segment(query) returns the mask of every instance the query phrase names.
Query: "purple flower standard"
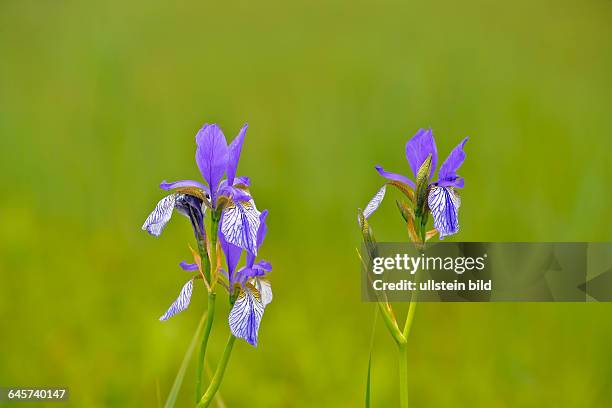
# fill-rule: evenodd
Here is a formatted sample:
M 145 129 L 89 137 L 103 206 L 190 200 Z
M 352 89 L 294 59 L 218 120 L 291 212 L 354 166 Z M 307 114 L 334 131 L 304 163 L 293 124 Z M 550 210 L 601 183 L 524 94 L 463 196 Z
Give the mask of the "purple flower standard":
M 458 209 L 460 205 L 460 199 L 455 189 L 464 187 L 464 179 L 455 173 L 462 164 L 466 156 L 463 148 L 468 139 L 467 137 L 453 149 L 438 171 L 438 180 L 431 183 L 437 163 L 437 150 L 434 138 L 431 130 L 420 129 L 406 144 L 406 158 L 416 180 L 419 169 L 430 155 L 431 157 L 431 168 L 429 176 L 427 203 L 434 220 L 434 228 L 439 232 L 440 238 L 457 233 L 459 229 L 458 216 Z M 399 174 L 385 171 L 382 167 L 377 165 L 376 169 L 380 175 L 391 181 L 405 184 L 415 189 L 415 183 L 407 177 Z M 363 212 L 365 218 L 369 217 L 379 206 L 385 196 L 386 188 L 386 183 L 376 194 L 367 205 Z
M 228 318 L 230 329 L 233 335 L 243 339 L 253 346 L 257 345 L 259 327 L 265 308 L 272 300 L 272 291 L 270 283 L 264 276 L 273 269 L 269 262 L 262 260 L 255 263 L 255 256 L 247 252 L 245 266 L 236 271 L 237 266 L 243 250 L 227 241 L 220 236 L 222 249 L 225 254 L 227 269 L 226 275 L 229 283 L 230 298 L 235 299 Z M 261 212 L 259 227 L 257 233 L 257 247 L 261 246 L 267 232 L 266 220 L 267 210 Z M 236 296 L 235 289 L 240 290 Z

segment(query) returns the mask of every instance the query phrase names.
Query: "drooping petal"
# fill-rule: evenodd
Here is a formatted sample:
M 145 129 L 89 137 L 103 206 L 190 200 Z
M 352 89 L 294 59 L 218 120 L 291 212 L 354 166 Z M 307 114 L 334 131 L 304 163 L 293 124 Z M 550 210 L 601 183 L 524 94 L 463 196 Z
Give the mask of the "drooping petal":
M 418 171 L 429 155 L 432 154 L 431 169 L 429 179 L 432 178 L 437 162 L 437 150 L 431 129 L 419 129 L 415 135 L 406 143 L 406 158 L 412 170 L 413 174 L 416 180 Z
M 193 288 L 193 280 L 191 279 L 184 285 L 178 297 L 172 304 L 169 308 L 158 320 L 164 321 L 184 310 L 189 306 Z
M 242 147 L 248 126 L 248 124 L 244 124 L 239 133 L 236 137 L 231 143 L 228 150 L 227 178 L 229 185 L 233 185 L 240 156 Z
M 390 172 L 385 171 L 381 166 L 377 165 L 375 167 L 379 174 L 389 180 L 394 181 L 398 181 L 407 185 L 415 189 L 415 185 L 413 181 L 406 177 L 402 175 Z
M 456 172 L 465 160 L 466 154 L 463 150 L 464 145 L 468 141 L 468 137 L 467 137 L 454 148 L 440 168 L 438 175 L 438 185 L 445 187 L 451 186 L 453 187 L 462 188 L 464 184 L 464 180 L 456 174 Z
M 220 128 L 216 125 L 210 125 L 206 124 L 200 129 L 196 136 L 197 149 L 196 152 L 196 162 L 203 177 L 208 183 L 210 188 L 211 202 L 214 208 L 216 201 L 217 193 L 217 189 L 227 167 L 228 155 L 228 149 L 226 140 Z
M 171 194 L 161 199 L 158 203 L 155 208 L 147 218 L 143 224 L 142 229 L 147 231 L 150 235 L 159 236 L 170 219 L 176 204 L 177 194 Z
M 231 289 L 235 280 L 234 273 L 241 256 L 242 248 L 228 242 L 225 238 L 223 234 L 219 234 L 219 238 L 223 252 L 224 252 L 228 270 L 228 279 L 230 283 L 230 287 Z M 222 229 L 223 223 L 223 217 L 220 222 L 220 229 Z
M 186 271 L 197 271 L 198 269 L 198 265 L 195 263 L 188 263 L 185 261 L 181 261 L 181 262 L 179 265 L 181 268 L 182 269 Z
M 458 214 L 458 209 L 460 205 L 460 201 L 459 197 L 455 192 L 452 187 L 443 187 L 432 184 L 428 197 L 428 204 L 434 220 L 434 228 L 438 231 L 441 240 L 446 236 L 454 234 L 459 231 Z
M 376 211 L 382 202 L 385 196 L 386 192 L 386 184 L 384 184 L 377 192 L 373 197 L 368 203 L 363 211 L 363 216 L 367 219 Z
M 190 219 L 193 229 L 197 239 L 203 239 L 205 235 L 204 218 L 206 210 L 206 206 L 203 205 L 203 201 L 199 198 L 186 194 L 181 194 L 177 196 L 176 203 L 176 208 L 178 212 Z
M 248 283 L 244 287 L 240 294 L 236 300 L 228 318 L 230 329 L 233 335 L 243 339 L 253 346 L 257 346 L 258 335 L 258 331 L 265 307 L 259 291 L 252 284 Z
M 270 282 L 266 279 L 256 278 L 252 284 L 259 290 L 264 308 L 272 301 L 273 297 L 271 286 Z
M 222 223 L 220 229 L 226 241 L 246 250 L 256 256 L 257 254 L 257 233 L 260 223 L 260 213 L 257 209 L 253 200 L 247 202 L 233 201 L 229 206 L 224 209 L 222 216 Z

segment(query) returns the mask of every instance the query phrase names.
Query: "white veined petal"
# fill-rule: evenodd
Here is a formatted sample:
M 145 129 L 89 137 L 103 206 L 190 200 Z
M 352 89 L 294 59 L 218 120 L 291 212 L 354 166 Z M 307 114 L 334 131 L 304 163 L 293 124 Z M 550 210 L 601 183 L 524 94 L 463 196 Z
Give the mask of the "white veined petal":
M 193 288 L 193 280 L 189 280 L 183 287 L 178 297 L 172 304 L 162 317 L 158 319 L 164 321 L 184 310 L 189 306 Z
M 260 324 L 265 308 L 258 290 L 252 284 L 246 284 L 236 300 L 228 318 L 230 329 L 233 335 L 243 339 L 253 346 L 257 346 L 258 332 Z
M 159 236 L 170 219 L 176 204 L 177 194 L 171 194 L 161 199 L 158 203 L 155 208 L 147 218 L 143 224 L 142 229 L 147 231 L 152 235 Z
M 428 197 L 428 204 L 434 220 L 434 228 L 439 231 L 440 240 L 445 236 L 454 234 L 459 231 L 458 214 L 458 209 L 460 205 L 460 199 L 452 187 L 442 187 L 433 185 L 431 188 Z
M 257 209 L 253 200 L 246 202 L 242 202 L 238 201 L 233 203 L 223 211 L 221 232 L 223 233 L 226 241 L 248 251 L 253 255 L 257 255 L 257 233 L 260 223 L 260 213 Z
M 259 278 L 255 278 L 250 281 L 258 290 L 260 293 L 263 305 L 266 307 L 272 301 L 273 297 L 270 280 Z
M 363 209 L 363 214 L 366 219 L 370 217 L 370 215 L 376 211 L 385 197 L 386 189 L 386 183 L 378 191 L 366 206 L 364 210 Z

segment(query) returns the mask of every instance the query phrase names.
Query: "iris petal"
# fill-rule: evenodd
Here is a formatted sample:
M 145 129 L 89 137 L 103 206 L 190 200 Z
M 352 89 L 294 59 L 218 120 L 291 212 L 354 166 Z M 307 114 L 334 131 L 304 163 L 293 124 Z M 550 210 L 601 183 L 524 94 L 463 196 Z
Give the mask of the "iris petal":
M 260 213 L 257 209 L 253 200 L 246 202 L 235 201 L 224 210 L 222 216 L 222 224 L 220 230 L 227 242 L 237 246 L 246 250 L 253 255 L 257 256 L 257 234 L 260 224 Z
M 155 208 L 147 218 L 143 224 L 142 229 L 147 231 L 150 235 L 158 236 L 161 234 L 165 226 L 171 218 L 174 209 L 176 204 L 177 194 L 171 194 L 161 199 L 157 204 Z
M 233 335 L 243 339 L 253 346 L 257 346 L 258 332 L 260 324 L 264 311 L 265 306 L 260 293 L 254 285 L 247 283 L 244 287 L 234 304 L 228 318 L 230 329 Z
M 459 229 L 458 216 L 458 209 L 460 205 L 460 199 L 452 187 L 444 187 L 433 185 L 430 190 L 428 197 L 428 204 L 434 220 L 434 228 L 439 231 L 440 240 L 447 236 L 457 233 Z
M 189 280 L 183 287 L 178 297 L 172 304 L 169 308 L 158 320 L 164 321 L 186 309 L 189 306 L 193 288 L 193 280 Z
M 375 167 L 379 174 L 389 180 L 394 181 L 398 181 L 407 185 L 415 189 L 415 185 L 413 181 L 406 177 L 402 175 L 390 172 L 385 171 L 381 166 L 377 165 Z
M 445 187 L 453 187 L 462 188 L 464 184 L 464 180 L 456 174 L 456 172 L 462 164 L 465 159 L 466 155 L 463 148 L 468 139 L 467 137 L 454 148 L 440 168 L 438 174 L 438 185 Z
M 179 263 L 180 268 L 186 271 L 194 271 L 198 270 L 198 265 L 195 263 L 188 263 L 184 261 L 181 261 L 180 265 Z
M 244 140 L 248 126 L 246 123 L 241 129 L 239 133 L 236 137 L 231 143 L 228 150 L 227 178 L 229 185 L 233 185 L 240 156 Z
M 421 166 L 430 154 L 432 155 L 430 178 L 432 177 L 437 163 L 437 149 L 431 128 L 430 129 L 419 129 L 415 135 L 406 143 L 406 158 L 411 168 L 415 178 L 416 178 L 419 170 Z
M 196 136 L 197 149 L 196 152 L 196 162 L 203 177 L 209 184 L 212 204 L 214 206 L 216 202 L 217 193 L 217 189 L 222 178 L 226 170 L 228 159 L 228 149 L 226 140 L 220 128 L 216 125 L 210 125 L 206 124 L 200 129 Z
M 378 191 L 368 203 L 363 211 L 363 216 L 367 219 L 376 211 L 382 202 L 385 196 L 386 192 L 386 183 Z

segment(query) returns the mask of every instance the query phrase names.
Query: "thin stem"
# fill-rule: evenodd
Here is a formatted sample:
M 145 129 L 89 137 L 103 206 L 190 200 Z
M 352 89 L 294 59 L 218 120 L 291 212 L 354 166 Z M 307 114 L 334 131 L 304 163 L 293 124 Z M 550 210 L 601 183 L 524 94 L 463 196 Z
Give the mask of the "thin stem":
M 404 343 L 405 341 L 401 332 L 397 324 L 395 319 L 391 315 L 391 310 L 389 304 L 381 302 L 377 302 L 382 313 L 383 320 L 387 328 L 398 345 Z
M 206 325 L 205 325 L 197 362 L 196 381 L 196 403 L 198 402 L 202 393 L 202 386 L 203 368 L 204 368 L 206 352 L 208 341 L 211 331 L 214 318 L 216 294 L 212 292 L 209 292 L 208 299 L 208 306 L 206 320 Z
M 197 406 L 198 407 L 208 407 L 212 401 L 216 393 L 220 386 L 223 379 L 224 373 L 230 357 L 235 339 L 237 339 L 232 335 L 230 335 L 225 348 L 224 351 L 213 378 L 208 388 L 205 393 L 202 397 Z
M 407 364 L 408 360 L 407 347 L 406 343 L 404 343 L 399 345 L 399 376 L 400 398 L 400 408 L 408 408 L 408 366 Z

